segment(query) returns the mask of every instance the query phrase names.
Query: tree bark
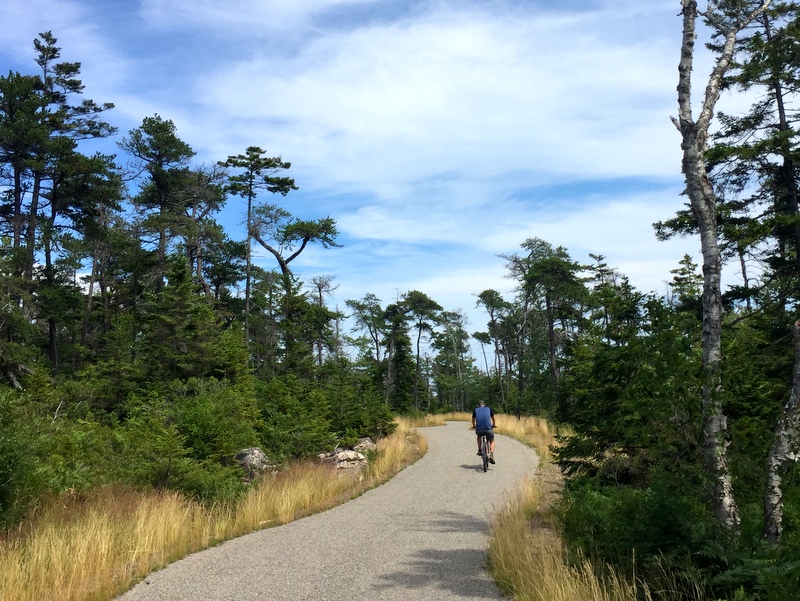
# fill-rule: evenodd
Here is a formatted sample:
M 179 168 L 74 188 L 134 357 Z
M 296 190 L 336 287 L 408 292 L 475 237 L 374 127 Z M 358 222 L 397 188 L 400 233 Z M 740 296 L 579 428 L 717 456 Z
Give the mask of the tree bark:
M 718 14 L 705 13 L 715 31 L 723 37 L 724 43 L 708 80 L 697 121 L 692 116 L 691 95 L 692 73 L 696 32 L 696 22 L 699 14 L 696 0 L 682 0 L 683 31 L 679 69 L 678 97 L 679 115 L 673 121 L 682 135 L 682 169 L 693 214 L 698 221 L 703 259 L 703 331 L 702 335 L 703 357 L 703 379 L 702 400 L 704 464 L 711 483 L 711 498 L 716 519 L 732 531 L 739 531 L 739 514 L 733 492 L 727 452 L 727 425 L 722 406 L 721 358 L 721 337 L 723 312 L 721 289 L 721 262 L 717 226 L 717 199 L 711 183 L 707 176 L 705 157 L 709 127 L 720 92 L 721 80 L 731 65 L 736 37 L 750 22 L 759 17 L 772 1 L 766 0 L 755 10 L 737 20 L 727 19 Z
M 415 374 L 413 392 L 413 402 L 415 409 L 419 410 L 419 383 L 421 376 L 420 355 L 421 357 L 421 339 L 423 327 L 421 323 L 418 323 L 418 328 L 416 344 L 416 359 Z
M 557 345 L 555 329 L 555 320 L 551 297 L 546 293 L 544 298 L 545 302 L 545 319 L 547 324 L 548 336 L 548 355 L 553 393 L 558 402 L 559 419 L 563 422 L 567 421 L 568 417 L 565 403 L 560 393 L 560 373 L 557 361 Z
M 86 346 L 88 338 L 89 325 L 91 321 L 94 297 L 94 288 L 97 274 L 99 259 L 98 249 L 95 247 L 92 256 L 92 264 L 90 276 L 88 283 L 86 298 L 86 306 L 81 329 L 80 342 L 81 346 Z
M 797 461 L 798 455 L 798 440 L 800 440 L 800 416 L 798 416 L 798 401 L 800 397 L 800 320 L 791 325 L 795 350 L 795 358 L 792 387 L 789 400 L 783 409 L 782 415 L 775 429 L 773 443 L 768 454 L 767 480 L 764 498 L 764 508 L 765 518 L 763 538 L 769 545 L 776 546 L 780 543 L 782 532 L 783 493 L 782 480 L 786 470 L 786 464 L 791 460 Z
M 34 175 L 33 187 L 31 196 L 30 211 L 28 215 L 28 222 L 25 234 L 25 266 L 24 277 L 27 283 L 32 286 L 35 261 L 36 247 L 36 235 L 40 196 L 41 192 L 41 174 L 37 171 Z
M 252 224 L 252 205 L 254 194 L 251 189 L 247 195 L 247 222 L 246 226 L 247 234 L 245 253 L 246 264 L 245 305 L 245 343 L 250 348 L 250 339 L 251 289 L 252 267 L 252 241 L 253 237 L 251 228 Z

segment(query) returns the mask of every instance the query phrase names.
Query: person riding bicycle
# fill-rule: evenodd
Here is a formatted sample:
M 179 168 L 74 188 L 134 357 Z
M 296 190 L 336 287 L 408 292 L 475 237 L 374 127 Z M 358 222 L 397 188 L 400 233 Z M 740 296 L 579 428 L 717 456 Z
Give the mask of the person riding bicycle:
M 474 409 L 472 415 L 472 427 L 476 429 L 478 449 L 477 455 L 481 455 L 481 436 L 485 434 L 490 445 L 490 451 L 489 462 L 495 464 L 494 455 L 495 446 L 494 435 L 492 429 L 496 427 L 495 416 L 490 407 L 487 407 L 484 401 L 480 401 L 479 406 Z

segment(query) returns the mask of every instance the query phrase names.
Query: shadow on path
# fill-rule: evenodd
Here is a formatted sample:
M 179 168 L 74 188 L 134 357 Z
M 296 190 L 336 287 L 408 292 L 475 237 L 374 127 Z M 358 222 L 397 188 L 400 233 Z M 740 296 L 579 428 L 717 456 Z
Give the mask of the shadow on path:
M 427 532 L 454 533 L 459 532 L 478 533 L 484 535 L 488 534 L 489 530 L 487 522 L 483 520 L 479 520 L 472 516 L 455 512 L 440 512 L 430 517 L 423 520 L 413 529 Z
M 419 589 L 428 589 L 446 591 L 463 599 L 498 599 L 495 584 L 485 577 L 485 552 L 474 549 L 456 549 L 452 550 L 424 549 L 415 554 L 403 569 L 381 576 L 383 583 L 375 586 L 379 592 L 397 587 L 410 590 Z
M 463 464 L 460 466 L 462 469 L 469 470 L 479 472 L 483 472 L 483 469 L 482 464 Z M 489 469 L 491 472 L 492 468 L 490 465 Z

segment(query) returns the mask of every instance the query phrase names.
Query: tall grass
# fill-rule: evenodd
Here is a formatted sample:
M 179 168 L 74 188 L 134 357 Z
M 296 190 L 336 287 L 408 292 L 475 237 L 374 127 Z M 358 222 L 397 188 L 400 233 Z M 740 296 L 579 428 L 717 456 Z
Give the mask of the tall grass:
M 513 438 L 535 449 L 541 460 L 547 462 L 551 461 L 551 446 L 556 444 L 555 429 L 545 419 L 533 416 L 523 416 L 519 418 L 512 415 L 502 414 L 496 414 L 496 432 Z M 422 425 L 441 425 L 448 421 L 471 421 L 471 414 L 467 412 L 453 412 L 429 417 L 430 423 L 418 424 L 418 427 Z
M 205 506 L 174 492 L 145 492 L 124 488 L 108 488 L 81 494 L 64 495 L 32 516 L 18 529 L 0 540 L 0 598 L 4 601 L 103 601 L 114 598 L 152 571 L 193 552 L 246 533 L 287 522 L 341 503 L 381 483 L 426 452 L 426 443 L 401 420 L 395 433 L 379 442 L 366 471 L 357 475 L 322 465 L 300 463 L 284 471 L 266 476 L 236 503 Z
M 548 421 L 542 418 L 531 416 L 526 416 L 518 418 L 508 415 L 502 414 L 496 416 L 497 432 L 509 436 L 534 448 L 542 461 L 550 462 L 552 458 L 551 447 L 556 444 L 555 431 Z
M 412 428 L 439 426 L 445 425 L 446 419 L 453 419 L 446 416 L 447 415 L 437 414 L 427 414 L 421 415 L 409 416 L 402 417 L 403 422 L 407 427 Z
M 543 494 L 539 483 L 528 481 L 513 499 L 494 516 L 489 551 L 489 560 L 491 573 L 502 590 L 518 601 L 639 601 L 653 599 L 646 587 L 627 580 L 612 570 L 606 570 L 605 577 L 601 578 L 590 562 L 585 561 L 573 566 L 566 564 L 562 543 L 543 505 Z

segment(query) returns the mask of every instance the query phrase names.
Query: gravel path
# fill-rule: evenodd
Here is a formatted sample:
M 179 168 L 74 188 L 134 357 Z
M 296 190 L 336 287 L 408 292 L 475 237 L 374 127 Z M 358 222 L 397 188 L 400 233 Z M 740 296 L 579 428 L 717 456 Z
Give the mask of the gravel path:
M 467 422 L 449 422 L 447 426 L 420 429 L 430 444 L 427 455 L 383 485 L 333 509 L 284 525 L 237 538 L 179 561 L 151 575 L 118 600 L 123 601 L 258 601 L 433 600 L 481 600 L 502 598 L 485 569 L 485 550 L 488 543 L 488 520 L 494 507 L 503 501 L 506 491 L 514 490 L 524 476 L 534 473 L 538 459 L 532 450 L 511 439 L 497 436 L 496 464 L 483 474 L 472 433 Z

